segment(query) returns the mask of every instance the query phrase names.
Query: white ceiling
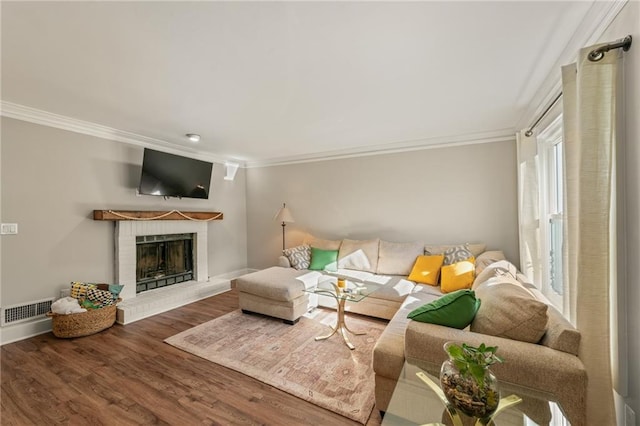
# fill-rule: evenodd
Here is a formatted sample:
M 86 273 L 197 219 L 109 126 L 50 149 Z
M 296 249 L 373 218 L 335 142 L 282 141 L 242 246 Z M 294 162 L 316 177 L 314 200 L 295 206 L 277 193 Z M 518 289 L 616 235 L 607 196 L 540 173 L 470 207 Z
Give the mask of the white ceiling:
M 590 1 L 566 2 L 207 2 L 1 2 L 2 34 L 2 100 L 168 142 L 171 146 L 189 151 L 195 148 L 183 135 L 192 132 L 203 135 L 196 149 L 201 153 L 255 163 L 397 148 L 434 142 L 511 136 L 543 83 L 554 70 L 555 64 L 594 3 Z

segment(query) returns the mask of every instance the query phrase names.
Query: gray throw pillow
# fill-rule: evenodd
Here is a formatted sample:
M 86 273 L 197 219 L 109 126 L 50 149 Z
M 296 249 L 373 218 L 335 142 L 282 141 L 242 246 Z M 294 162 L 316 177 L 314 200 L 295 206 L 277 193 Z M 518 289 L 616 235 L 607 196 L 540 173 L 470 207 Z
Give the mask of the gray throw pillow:
M 292 267 L 297 270 L 308 269 L 310 265 L 311 257 L 311 246 L 304 244 L 299 246 L 283 250 L 283 253 L 288 259 Z
M 450 265 L 459 262 L 464 261 L 474 256 L 473 255 L 466 245 L 460 245 L 448 249 L 444 252 L 444 256 L 445 256 L 443 265 Z

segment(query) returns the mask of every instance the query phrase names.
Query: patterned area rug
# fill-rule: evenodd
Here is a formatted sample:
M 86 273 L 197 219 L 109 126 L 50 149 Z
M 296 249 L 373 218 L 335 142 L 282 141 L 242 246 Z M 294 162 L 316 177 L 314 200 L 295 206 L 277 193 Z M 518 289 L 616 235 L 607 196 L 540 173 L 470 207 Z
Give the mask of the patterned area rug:
M 314 341 L 316 336 L 327 334 L 336 319 L 336 311 L 317 309 L 301 318 L 294 326 L 284 324 L 279 320 L 261 316 L 244 314 L 238 310 L 170 337 L 165 342 L 190 353 L 247 375 L 317 405 L 364 424 L 368 419 L 374 405 L 374 377 L 371 364 L 373 347 L 385 326 L 383 322 L 356 316 L 346 317 L 347 324 L 353 331 L 366 331 L 366 336 L 349 336 L 356 349 L 351 351 L 344 343 L 341 336 L 337 334 L 326 340 Z

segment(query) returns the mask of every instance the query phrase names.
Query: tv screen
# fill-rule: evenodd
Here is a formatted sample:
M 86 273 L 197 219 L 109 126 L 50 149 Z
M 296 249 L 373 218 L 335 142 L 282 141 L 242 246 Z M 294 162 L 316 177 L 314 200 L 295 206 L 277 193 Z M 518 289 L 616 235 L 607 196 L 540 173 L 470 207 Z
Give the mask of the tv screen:
M 180 197 L 208 199 L 212 169 L 212 163 L 145 148 L 139 190 L 140 194 L 165 196 L 166 197 Z

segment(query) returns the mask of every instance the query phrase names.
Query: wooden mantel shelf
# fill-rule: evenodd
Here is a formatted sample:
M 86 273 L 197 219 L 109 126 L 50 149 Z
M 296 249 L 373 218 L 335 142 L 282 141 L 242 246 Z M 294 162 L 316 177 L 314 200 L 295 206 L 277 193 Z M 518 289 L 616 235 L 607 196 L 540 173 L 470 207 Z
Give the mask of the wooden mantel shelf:
M 108 221 L 133 220 L 190 220 L 201 221 L 222 220 L 224 215 L 220 212 L 185 212 L 176 210 L 166 211 L 133 211 L 111 210 L 93 210 L 93 220 Z

